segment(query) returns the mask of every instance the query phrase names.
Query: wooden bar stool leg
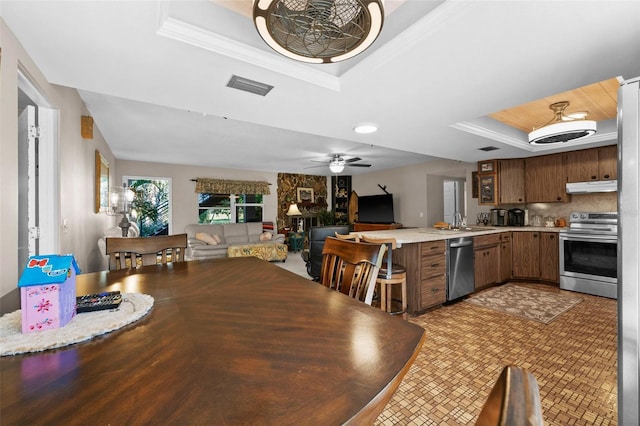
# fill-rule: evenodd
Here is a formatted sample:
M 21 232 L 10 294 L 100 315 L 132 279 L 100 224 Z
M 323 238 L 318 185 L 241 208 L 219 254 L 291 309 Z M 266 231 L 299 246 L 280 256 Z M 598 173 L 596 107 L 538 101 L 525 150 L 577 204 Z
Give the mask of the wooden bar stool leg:
M 381 310 L 386 311 L 388 311 L 387 304 L 387 289 L 386 282 L 383 280 L 377 280 L 380 285 L 380 296 L 381 294 L 380 306 Z

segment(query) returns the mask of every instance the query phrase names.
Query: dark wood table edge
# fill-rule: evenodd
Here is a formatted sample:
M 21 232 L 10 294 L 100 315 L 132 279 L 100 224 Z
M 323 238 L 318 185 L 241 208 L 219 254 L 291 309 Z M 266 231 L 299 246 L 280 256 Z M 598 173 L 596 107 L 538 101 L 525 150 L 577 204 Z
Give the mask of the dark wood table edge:
M 426 338 L 426 332 L 423 332 L 421 338 L 416 347 L 411 357 L 404 366 L 398 373 L 371 401 L 349 420 L 344 423 L 346 425 L 352 425 L 373 424 L 382 412 L 396 391 L 402 381 L 410 369 L 421 350 Z

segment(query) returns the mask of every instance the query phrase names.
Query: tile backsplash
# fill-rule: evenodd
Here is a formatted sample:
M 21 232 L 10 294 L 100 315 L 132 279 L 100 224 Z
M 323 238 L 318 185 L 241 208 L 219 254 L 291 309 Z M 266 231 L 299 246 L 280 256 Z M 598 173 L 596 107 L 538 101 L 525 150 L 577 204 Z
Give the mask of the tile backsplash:
M 529 221 L 534 214 L 539 214 L 545 217 L 550 216 L 557 219 L 562 217 L 568 220 L 572 212 L 618 212 L 617 200 L 618 192 L 612 192 L 610 193 L 573 194 L 569 203 L 535 203 L 527 204 L 526 207 L 529 211 Z

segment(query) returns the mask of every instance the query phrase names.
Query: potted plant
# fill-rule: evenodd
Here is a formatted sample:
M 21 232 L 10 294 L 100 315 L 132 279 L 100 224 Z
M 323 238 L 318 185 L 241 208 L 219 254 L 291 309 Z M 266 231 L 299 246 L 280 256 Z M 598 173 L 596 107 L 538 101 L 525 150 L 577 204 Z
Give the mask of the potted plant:
M 333 212 L 334 211 L 325 210 L 321 210 L 323 211 L 318 212 L 317 217 L 319 226 L 327 226 L 334 225 L 335 221 L 335 216 Z

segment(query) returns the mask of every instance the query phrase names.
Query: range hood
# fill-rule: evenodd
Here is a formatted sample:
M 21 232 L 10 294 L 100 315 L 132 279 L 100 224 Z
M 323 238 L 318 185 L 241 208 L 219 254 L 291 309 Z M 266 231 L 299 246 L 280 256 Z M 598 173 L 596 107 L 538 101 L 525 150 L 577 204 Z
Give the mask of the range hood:
M 587 193 L 610 192 L 617 192 L 617 180 L 607 180 L 605 181 L 592 181 L 582 182 L 566 183 L 566 194 L 583 194 Z

